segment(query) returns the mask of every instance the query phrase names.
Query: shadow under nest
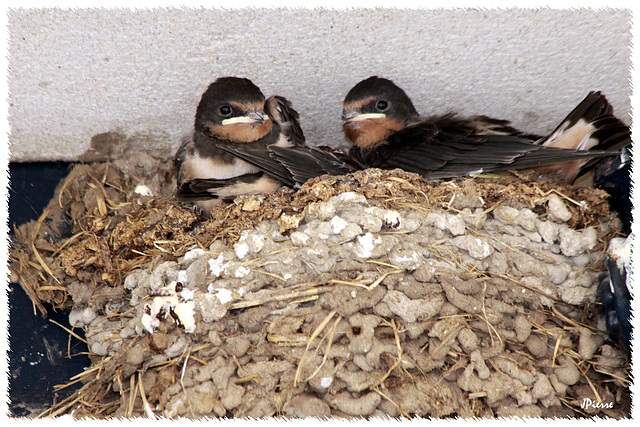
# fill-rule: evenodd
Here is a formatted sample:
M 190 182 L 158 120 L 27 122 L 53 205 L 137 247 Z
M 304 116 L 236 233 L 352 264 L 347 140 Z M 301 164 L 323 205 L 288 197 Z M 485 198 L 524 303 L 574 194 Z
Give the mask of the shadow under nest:
M 131 159 L 75 166 L 40 219 L 17 229 L 11 250 L 12 274 L 39 308 L 44 301 L 69 311 L 71 325 L 84 328 L 92 366 L 69 381 L 84 383 L 82 388 L 41 415 L 50 416 L 72 413 L 76 417 L 457 417 L 630 417 L 629 366 L 625 354 L 607 341 L 604 319 L 596 295 L 607 241 L 621 230 L 620 220 L 610 211 L 603 190 L 576 188 L 524 174 L 507 174 L 434 182 L 403 171 L 366 170 L 345 176 L 320 177 L 306 183 L 298 192 L 286 188 L 272 195 L 243 197 L 214 208 L 211 219 L 202 219 L 191 209 L 172 200 L 171 164 L 142 155 Z M 611 407 L 583 408 L 585 400 L 614 403 Z

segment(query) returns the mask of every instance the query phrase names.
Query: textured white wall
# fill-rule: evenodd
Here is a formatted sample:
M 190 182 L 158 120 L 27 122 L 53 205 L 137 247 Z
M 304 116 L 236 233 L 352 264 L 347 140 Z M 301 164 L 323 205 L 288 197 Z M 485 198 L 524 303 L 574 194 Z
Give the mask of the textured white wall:
M 226 75 L 244 76 L 253 80 L 267 96 L 277 93 L 289 98 L 301 114 L 303 128 L 310 144 L 344 145 L 339 122 L 342 100 L 348 90 L 361 79 L 375 74 L 391 78 L 408 92 L 423 115 L 455 110 L 468 114 L 481 113 L 512 120 L 515 125 L 531 132 L 547 132 L 591 90 L 603 90 L 621 118 L 629 124 L 631 10 L 618 9 L 582 10 L 518 9 L 496 10 L 407 10 L 385 9 L 320 10 L 260 9 L 173 9 L 138 10 L 108 9 L 26 9 L 9 11 L 9 100 L 11 161 L 88 159 L 120 155 L 127 150 L 150 150 L 171 157 L 182 135 L 189 131 L 200 95 L 213 79 Z M 94 150 L 86 154 L 93 137 Z

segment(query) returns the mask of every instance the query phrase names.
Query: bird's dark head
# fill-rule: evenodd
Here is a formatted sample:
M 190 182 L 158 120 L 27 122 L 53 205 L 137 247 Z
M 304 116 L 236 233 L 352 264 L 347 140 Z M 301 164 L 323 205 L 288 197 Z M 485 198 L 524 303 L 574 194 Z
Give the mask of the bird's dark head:
M 223 77 L 218 79 L 209 86 L 202 96 L 196 112 L 194 129 L 208 136 L 233 142 L 253 142 L 263 137 L 271 131 L 273 125 L 271 119 L 264 113 L 265 98 L 259 88 L 248 79 L 233 77 Z
M 343 128 L 346 137 L 354 143 L 357 147 L 364 148 L 374 147 L 394 133 L 406 127 L 408 123 L 418 118 L 418 114 L 412 102 L 405 92 L 390 80 L 374 76 L 360 82 L 353 87 L 346 96 L 344 101 L 342 118 Z

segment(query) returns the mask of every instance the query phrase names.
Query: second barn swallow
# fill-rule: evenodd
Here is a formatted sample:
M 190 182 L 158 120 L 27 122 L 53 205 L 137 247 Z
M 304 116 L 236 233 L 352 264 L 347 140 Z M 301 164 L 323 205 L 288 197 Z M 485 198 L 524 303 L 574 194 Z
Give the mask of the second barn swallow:
M 344 101 L 342 118 L 344 134 L 354 145 L 349 154 L 360 166 L 387 169 L 398 168 L 423 175 L 428 178 L 448 178 L 495 171 L 534 168 L 547 165 L 562 164 L 559 169 L 572 169 L 562 178 L 572 182 L 584 166 L 590 164 L 590 160 L 619 154 L 618 148 L 630 144 L 630 133 L 628 128 L 611 114 L 611 109 L 604 96 L 596 92 L 590 94 L 561 124 L 552 134 L 544 138 L 520 132 L 509 125 L 507 121 L 481 116 L 462 118 L 452 113 L 430 117 L 421 117 L 405 92 L 390 80 L 374 76 L 360 82 L 349 91 Z
M 304 136 L 298 122 L 298 114 L 284 97 L 273 96 L 266 100 L 259 88 L 246 78 L 224 77 L 218 79 L 209 86 L 202 96 L 196 111 L 193 135 L 183 141 L 174 158 L 174 167 L 177 178 L 176 198 L 181 201 L 190 202 L 207 212 L 221 200 L 232 199 L 239 195 L 270 193 L 276 191 L 281 185 L 282 181 L 266 173 L 259 167 L 230 154 L 226 148 L 236 146 L 264 152 L 268 146 L 292 147 L 304 144 Z
M 632 282 L 629 275 L 631 266 L 632 243 L 632 236 L 624 238 L 618 237 L 610 240 L 605 259 L 605 265 L 608 272 L 601 277 L 600 288 L 600 296 L 608 330 L 613 339 L 621 344 L 627 351 L 631 351 L 631 338 L 633 327 L 631 320 L 631 305 L 634 296 Z

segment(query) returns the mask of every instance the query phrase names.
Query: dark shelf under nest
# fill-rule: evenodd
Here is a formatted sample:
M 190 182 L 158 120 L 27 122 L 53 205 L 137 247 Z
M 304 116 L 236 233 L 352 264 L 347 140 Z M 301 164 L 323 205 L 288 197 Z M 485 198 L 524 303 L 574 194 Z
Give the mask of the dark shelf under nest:
M 12 415 L 22 417 L 37 415 L 52 405 L 55 399 L 59 400 L 66 397 L 80 387 L 80 384 L 58 392 L 54 391 L 54 385 L 67 383 L 69 378 L 90 365 L 90 359 L 85 355 L 87 347 L 53 322 L 68 326 L 68 313 L 58 310 L 49 304 L 42 305 L 48 314 L 43 317 L 42 312 L 34 314 L 34 304 L 18 283 L 10 283 L 8 291 L 9 301 L 9 408 Z M 11 163 L 9 168 L 11 182 L 9 196 L 9 227 L 11 231 L 16 227 L 37 219 L 49 203 L 59 182 L 68 175 L 71 165 L 63 162 L 39 162 L 35 163 Z M 73 357 L 68 357 L 67 344 Z M 82 331 L 78 329 L 77 334 L 82 335 Z

